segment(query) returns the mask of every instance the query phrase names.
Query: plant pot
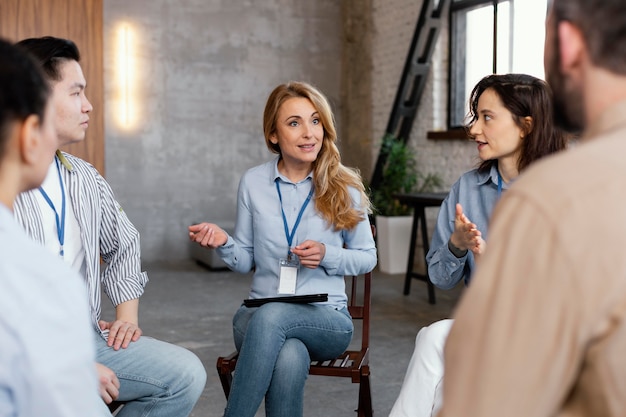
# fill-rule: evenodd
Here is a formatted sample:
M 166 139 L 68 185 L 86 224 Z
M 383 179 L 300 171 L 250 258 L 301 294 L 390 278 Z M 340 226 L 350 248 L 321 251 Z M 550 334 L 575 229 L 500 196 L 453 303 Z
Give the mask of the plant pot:
M 410 243 L 412 223 L 413 219 L 412 216 L 383 216 L 377 215 L 376 219 L 378 262 L 378 266 L 380 271 L 387 274 L 402 274 L 406 273 Z

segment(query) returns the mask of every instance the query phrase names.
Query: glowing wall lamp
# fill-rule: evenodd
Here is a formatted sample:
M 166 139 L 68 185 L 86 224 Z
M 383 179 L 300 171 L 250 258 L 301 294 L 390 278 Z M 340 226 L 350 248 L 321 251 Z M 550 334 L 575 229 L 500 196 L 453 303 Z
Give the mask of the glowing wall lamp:
M 116 30 L 116 86 L 117 84 L 116 99 L 115 118 L 119 127 L 124 130 L 131 130 L 137 126 L 138 116 L 136 89 L 137 81 L 136 72 L 136 40 L 135 31 L 131 25 L 127 23 L 121 23 Z

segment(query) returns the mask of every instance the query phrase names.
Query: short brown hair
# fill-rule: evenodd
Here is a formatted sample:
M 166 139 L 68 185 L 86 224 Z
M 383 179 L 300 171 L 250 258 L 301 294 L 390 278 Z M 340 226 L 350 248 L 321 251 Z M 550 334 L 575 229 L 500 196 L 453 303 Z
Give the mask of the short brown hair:
M 562 20 L 570 21 L 582 31 L 593 64 L 608 70 L 613 73 L 626 75 L 626 23 L 626 0 L 553 0 L 552 5 L 555 24 Z

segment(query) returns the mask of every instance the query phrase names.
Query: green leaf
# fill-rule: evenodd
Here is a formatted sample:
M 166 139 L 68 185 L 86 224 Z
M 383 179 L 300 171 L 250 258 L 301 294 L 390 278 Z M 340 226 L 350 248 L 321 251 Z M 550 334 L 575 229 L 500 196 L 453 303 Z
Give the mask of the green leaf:
M 419 171 L 415 154 L 411 148 L 402 140 L 396 138 L 392 135 L 386 134 L 382 140 L 380 153 L 388 156 L 383 169 L 381 184 L 375 189 L 370 189 L 370 195 L 376 214 L 387 216 L 411 215 L 411 207 L 400 204 L 392 195 L 399 193 L 424 192 L 431 192 L 442 185 L 442 179 L 436 174 L 424 174 Z

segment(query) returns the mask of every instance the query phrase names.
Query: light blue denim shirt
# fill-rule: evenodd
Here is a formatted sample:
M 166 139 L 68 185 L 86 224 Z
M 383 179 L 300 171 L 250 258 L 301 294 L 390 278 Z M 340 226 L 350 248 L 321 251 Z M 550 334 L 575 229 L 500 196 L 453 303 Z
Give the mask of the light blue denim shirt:
M 426 259 L 428 267 L 429 277 L 433 284 L 442 289 L 452 289 L 462 278 L 468 284 L 475 265 L 474 255 L 471 251 L 461 258 L 457 258 L 448 248 L 448 242 L 454 230 L 456 204 L 460 202 L 467 217 L 481 231 L 483 239 L 487 241 L 489 220 L 498 198 L 498 175 L 497 164 L 493 164 L 489 172 L 479 172 L 475 169 L 462 175 L 452 187 L 451 191 L 443 202 L 439 212 L 436 226 Z M 509 186 L 504 182 L 501 189 L 506 190 Z
M 293 227 L 299 212 L 312 187 L 312 174 L 295 184 L 279 173 L 277 167 L 278 157 L 271 161 L 248 170 L 241 179 L 238 192 L 237 215 L 234 236 L 229 236 L 226 244 L 217 249 L 217 253 L 234 272 L 246 273 L 255 268 L 249 298 L 257 298 L 277 296 L 280 259 L 288 257 L 288 246 L 281 211 L 281 205 L 276 188 L 275 181 L 279 184 L 282 196 L 282 204 L 290 233 Z M 315 210 L 314 195 L 304 212 L 294 237 L 293 246 L 307 240 L 319 241 L 325 245 L 325 255 L 318 268 L 313 269 L 299 267 L 295 294 L 329 293 L 328 304 L 340 308 L 346 305 L 344 276 L 368 272 L 376 266 L 376 250 L 367 215 L 353 230 L 335 230 Z M 351 187 L 349 191 L 356 208 L 360 203 L 360 193 Z

